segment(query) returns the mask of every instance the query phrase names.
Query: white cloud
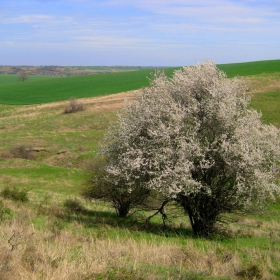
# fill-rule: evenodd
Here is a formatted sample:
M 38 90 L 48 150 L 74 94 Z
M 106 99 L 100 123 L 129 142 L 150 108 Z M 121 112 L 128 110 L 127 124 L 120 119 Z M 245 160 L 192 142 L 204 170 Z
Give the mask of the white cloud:
M 155 15 L 163 15 L 171 17 L 171 18 L 176 17 L 184 18 L 186 20 L 190 19 L 203 22 L 212 22 L 253 23 L 251 24 L 261 23 L 265 20 L 271 20 L 274 18 L 279 19 L 280 15 L 280 2 L 275 1 L 275 5 L 273 6 L 269 5 L 269 1 L 255 1 L 253 6 L 250 0 L 249 2 L 245 0 L 241 1 L 219 0 L 195 0 L 197 1 L 189 0 L 143 0 L 139 1 L 121 0 L 106 0 L 98 3 L 98 5 L 103 5 L 109 7 L 130 7 L 151 13 Z M 279 9 L 274 9 L 277 4 Z
M 132 57 L 135 53 L 135 58 L 144 56 L 144 51 L 152 59 L 157 56 L 165 61 L 164 56 L 170 60 L 181 55 L 186 57 L 194 53 L 196 58 L 200 60 L 205 57 L 210 59 L 218 57 L 227 49 L 234 50 L 234 46 L 239 46 L 237 50 L 246 49 L 261 48 L 261 46 L 279 46 L 280 31 L 280 0 L 266 0 L 167 0 L 144 0 L 138 1 L 122 0 L 12 0 L 0 5 L 0 42 L 8 51 L 17 47 L 21 49 L 35 49 L 39 52 L 49 50 L 72 53 L 81 56 L 85 53 L 97 52 L 113 59 L 118 53 L 120 61 L 129 51 Z M 276 56 L 280 51 L 275 51 Z M 207 57 L 208 52 L 212 55 Z
M 9 17 L 0 19 L 1 24 L 7 23 L 5 24 L 25 24 L 46 23 L 49 25 L 59 24 L 64 23 L 69 23 L 72 21 L 72 17 L 68 16 L 58 16 L 39 14 L 30 14 L 26 15 L 22 15 L 15 17 Z
M 107 45 L 111 45 L 112 47 L 121 46 L 126 46 L 138 44 L 148 43 L 150 40 L 145 40 L 137 38 L 132 38 L 116 36 L 79 36 L 72 38 L 76 41 L 80 42 L 81 44 L 94 45 L 94 46 L 99 45 L 103 46 Z

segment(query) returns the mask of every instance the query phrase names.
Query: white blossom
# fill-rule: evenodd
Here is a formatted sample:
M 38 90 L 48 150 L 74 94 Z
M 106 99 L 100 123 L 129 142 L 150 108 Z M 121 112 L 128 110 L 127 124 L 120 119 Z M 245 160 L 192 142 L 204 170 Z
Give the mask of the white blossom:
M 105 138 L 102 151 L 107 160 L 106 172 L 116 181 L 125 182 L 124 187 L 135 188 L 140 186 L 155 190 L 174 200 L 178 195 L 186 197 L 200 195 L 206 196 L 212 201 L 217 195 L 226 207 L 238 208 L 247 207 L 252 200 L 263 200 L 280 192 L 280 187 L 275 183 L 274 176 L 278 169 L 278 162 L 280 157 L 279 130 L 271 125 L 262 125 L 261 120 L 261 114 L 252 109 L 248 109 L 250 98 L 245 94 L 246 86 L 240 78 L 227 79 L 225 72 L 219 71 L 213 62 L 206 62 L 192 67 L 185 67 L 180 70 L 175 71 L 173 77 L 169 79 L 162 72 L 156 72 L 149 87 L 142 90 L 118 115 L 118 122 L 110 128 Z

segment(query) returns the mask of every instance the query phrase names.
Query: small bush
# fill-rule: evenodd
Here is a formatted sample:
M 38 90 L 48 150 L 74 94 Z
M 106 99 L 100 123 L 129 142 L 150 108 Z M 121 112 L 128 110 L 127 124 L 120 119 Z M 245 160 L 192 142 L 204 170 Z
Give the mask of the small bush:
M 0 194 L 3 198 L 8 199 L 10 199 L 16 201 L 27 202 L 29 200 L 27 196 L 28 191 L 23 189 L 21 190 L 20 190 L 17 188 L 9 188 L 7 187 L 3 189 Z
M 20 145 L 10 148 L 9 153 L 7 154 L 9 154 L 8 158 L 20 158 L 30 160 L 34 159 L 33 150 L 32 146 L 26 145 Z M 7 159 L 7 156 L 6 157 Z
M 237 276 L 239 276 L 246 279 L 263 279 L 262 270 L 258 267 L 260 266 L 254 265 L 252 265 L 247 268 L 237 273 Z
M 64 110 L 64 112 L 65 114 L 78 112 L 79 111 L 83 111 L 85 109 L 83 104 L 79 103 L 78 102 L 76 99 L 70 99 L 69 103 Z
M 67 210 L 68 211 L 74 213 L 80 213 L 84 211 L 85 209 L 82 205 L 80 201 L 76 198 L 77 199 L 70 199 L 70 198 L 65 200 L 63 206 L 64 204 L 64 206 Z
M 132 208 L 141 207 L 147 208 L 145 202 L 150 195 L 151 191 L 142 187 L 136 188 L 132 190 L 129 188 L 124 188 L 121 183 L 116 185 L 105 178 L 105 172 L 106 162 L 101 158 L 96 158 L 94 162 L 93 161 L 89 167 L 88 165 L 88 177 L 81 191 L 81 195 L 86 199 L 96 199 L 106 201 L 112 203 L 112 207 L 115 209 L 117 216 L 125 218 L 129 213 Z

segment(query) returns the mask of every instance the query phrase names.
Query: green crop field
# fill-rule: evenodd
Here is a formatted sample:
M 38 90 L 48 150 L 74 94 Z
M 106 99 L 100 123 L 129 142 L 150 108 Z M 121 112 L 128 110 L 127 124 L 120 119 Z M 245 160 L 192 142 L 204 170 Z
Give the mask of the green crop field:
M 5 104 L 38 104 L 66 100 L 70 98 L 80 98 L 91 97 L 138 89 L 149 85 L 149 77 L 151 77 L 152 70 L 150 69 L 127 72 L 109 73 L 96 75 L 65 77 L 33 77 L 24 82 L 17 82 L 17 75 L 6 75 L 0 76 L 0 103 Z M 172 73 L 172 68 L 164 70 L 168 74 Z
M 8 85 L 12 85 L 21 84 L 23 83 L 18 80 L 18 75 L 12 74 L 0 74 L 0 89 L 2 86 L 4 87 Z M 52 79 L 56 79 L 60 77 L 47 76 L 43 76 L 31 75 L 29 76 L 27 81 L 32 82 L 43 82 Z
M 116 112 L 123 106 L 126 95 L 117 93 L 148 85 L 147 77 L 152 69 L 146 70 L 65 78 L 44 76 L 30 76 L 28 82 L 18 83 L 16 75 L 0 75 L 0 252 L 0 279 L 139 279 L 155 280 L 161 279 L 280 279 L 280 199 L 265 208 L 247 215 L 229 215 L 229 237 L 217 237 L 211 240 L 194 238 L 188 220 L 181 210 L 172 206 L 165 210 L 170 220 L 164 228 L 161 217 L 155 216 L 148 225 L 145 220 L 150 213 L 139 211 L 126 219 L 117 218 L 109 202 L 87 201 L 81 197 L 80 191 L 88 178 L 88 171 L 99 149 L 99 145 L 108 126 L 116 121 Z M 263 122 L 276 124 L 280 129 L 280 71 L 272 70 L 268 66 L 272 62 L 258 62 L 248 64 L 229 65 L 224 70 L 230 75 L 241 75 L 248 84 L 252 93 L 251 107 L 263 112 Z M 71 114 L 63 113 L 70 97 L 94 97 L 87 99 L 77 99 L 83 102 L 86 110 Z M 13 153 L 14 148 L 21 146 L 30 148 L 30 158 L 16 157 Z M 20 197 L 6 197 L 3 192 L 8 189 L 22 195 L 19 191 L 27 192 L 28 202 L 20 201 Z M 169 68 L 167 72 L 170 76 L 175 68 Z M 246 73 L 242 75 L 243 65 L 247 67 Z
M 0 75 L 0 103 L 5 104 L 39 104 L 64 100 L 71 98 L 80 98 L 91 97 L 128 91 L 138 89 L 149 85 L 149 78 L 154 70 L 150 69 L 142 69 L 138 70 L 123 72 L 99 74 L 95 75 L 63 77 L 35 76 L 30 76 L 28 80 L 24 82 L 19 82 L 16 75 Z M 259 75 L 257 74 L 280 72 L 280 60 L 274 60 L 272 61 L 266 61 L 217 65 L 219 69 L 225 71 L 230 78 L 237 75 L 242 76 Z M 168 76 L 171 76 L 174 70 L 180 68 L 166 68 L 163 69 Z
M 219 69 L 224 71 L 225 72 L 226 72 L 228 77 L 240 76 L 244 76 L 255 75 L 266 73 L 271 73 L 280 72 L 280 60 L 268 60 L 266 61 L 261 61 L 249 62 L 241 63 L 225 64 L 221 64 L 217 65 Z

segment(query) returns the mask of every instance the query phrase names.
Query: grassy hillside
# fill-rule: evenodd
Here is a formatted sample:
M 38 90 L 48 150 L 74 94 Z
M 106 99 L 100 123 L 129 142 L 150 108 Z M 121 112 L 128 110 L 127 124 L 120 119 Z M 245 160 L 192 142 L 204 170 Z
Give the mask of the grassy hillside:
M 280 202 L 269 205 L 268 209 L 247 215 L 231 215 L 230 229 L 231 237 L 211 240 L 197 239 L 193 236 L 188 220 L 181 210 L 172 206 L 166 210 L 170 220 L 167 228 L 162 226 L 161 218 L 157 216 L 152 219 L 150 224 L 145 224 L 145 220 L 150 213 L 138 212 L 125 220 L 117 218 L 110 204 L 97 201 L 87 201 L 81 198 L 80 191 L 87 177 L 86 169 L 92 162 L 98 150 L 98 144 L 109 125 L 116 120 L 116 112 L 123 106 L 125 98 L 132 97 L 133 93 L 126 93 L 101 96 L 78 100 L 85 105 L 85 110 L 74 114 L 62 114 L 69 101 L 64 101 L 45 104 L 15 105 L 0 104 L 0 135 L 1 139 L 0 156 L 0 193 L 8 188 L 17 192 L 26 190 L 29 201 L 25 202 L 5 197 L 0 194 L 0 279 L 78 279 L 82 280 L 91 279 L 143 279 L 148 280 L 167 279 L 280 279 Z M 279 76 L 276 72 L 246 77 L 252 93 L 252 107 L 263 111 L 263 120 L 268 123 L 272 122 L 280 127 L 279 104 Z M 29 160 L 12 156 L 13 148 L 21 146 L 30 147 L 32 156 Z M 44 83 L 53 80 L 49 78 L 44 81 L 33 81 Z
M 265 73 L 271 73 L 280 72 L 280 59 L 278 60 L 257 61 L 253 62 L 236 63 L 228 64 L 221 64 L 217 65 L 219 69 L 224 71 L 226 72 L 228 77 L 241 76 L 257 75 Z
M 4 75 L 4 77 L 0 77 L 0 103 L 5 104 L 15 104 L 19 105 L 28 104 L 38 104 L 66 100 L 73 97 L 77 98 L 81 98 L 98 96 L 133 90 L 149 85 L 149 78 L 152 71 L 151 69 L 135 71 L 127 72 L 111 73 L 95 75 L 63 77 L 59 78 L 55 77 L 49 78 L 51 77 L 33 77 L 25 82 L 11 82 L 16 80 L 15 77 Z M 167 69 L 166 71 L 169 76 L 173 69 Z
M 269 92 L 261 94 L 256 94 L 252 96 L 251 105 L 253 108 L 257 108 L 259 112 L 263 113 L 262 114 L 262 119 L 264 123 L 276 125 L 276 126 L 280 127 L 280 90 L 277 91 Z
M 150 69 L 142 69 L 134 71 L 82 76 L 61 77 L 37 76 L 30 76 L 26 82 L 17 82 L 17 75 L 0 75 L 0 104 L 14 104 L 18 105 L 29 104 L 39 104 L 64 100 L 74 97 L 79 98 L 92 97 L 139 89 L 149 85 L 149 78 L 154 70 Z M 280 72 L 280 60 L 275 60 L 271 61 L 266 61 L 230 64 L 221 64 L 217 67 L 226 72 L 230 78 L 237 75 L 244 76 L 259 75 L 263 73 L 269 74 L 271 73 Z M 164 68 L 166 75 L 171 76 L 173 72 L 176 68 Z
M 23 202 L 0 197 L 0 260 L 3 265 L 0 269 L 0 279 L 12 279 L 16 278 L 35 279 L 146 279 L 150 280 L 175 279 L 271 279 L 280 277 L 279 259 L 280 255 L 280 202 L 270 206 L 268 210 L 245 216 L 241 215 L 232 215 L 230 225 L 231 237 L 211 240 L 197 239 L 193 236 L 187 219 L 178 208 L 170 207 L 167 211 L 170 228 L 163 228 L 160 217 L 153 218 L 150 225 L 145 224 L 145 219 L 149 213 L 138 212 L 131 218 L 125 220 L 117 218 L 109 204 L 94 201 L 90 202 L 84 200 L 80 197 L 79 192 L 86 178 L 85 168 L 89 165 L 98 149 L 98 143 L 109 124 L 115 120 L 115 113 L 123 104 L 123 100 L 127 95 L 115 95 L 82 100 L 86 107 L 85 111 L 64 115 L 63 111 L 68 101 L 39 105 L 26 105 L 22 106 L 0 105 L 1 155 L 5 156 L 0 161 L 0 192 L 7 187 L 11 189 L 26 190 L 29 201 Z M 33 153 L 35 158 L 31 160 L 9 157 L 10 148 L 21 144 L 30 145 L 36 148 Z M 270 107 L 275 100 L 266 99 L 266 107 Z M 264 113 L 266 119 L 270 114 Z

